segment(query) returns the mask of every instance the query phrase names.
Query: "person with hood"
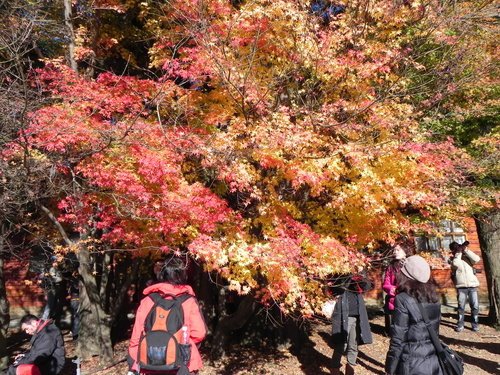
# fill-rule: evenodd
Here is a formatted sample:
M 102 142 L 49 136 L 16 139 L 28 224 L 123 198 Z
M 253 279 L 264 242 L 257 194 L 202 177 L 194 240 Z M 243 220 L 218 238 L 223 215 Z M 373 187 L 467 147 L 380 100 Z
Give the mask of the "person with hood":
M 332 336 L 333 346 L 332 367 L 331 374 L 336 375 L 341 374 L 341 358 L 346 352 L 347 360 L 345 371 L 345 375 L 354 375 L 357 363 L 358 349 L 358 345 L 367 344 L 372 344 L 372 336 L 367 313 L 363 297 L 363 293 L 372 288 L 372 284 L 363 274 L 349 275 L 344 280 L 340 286 L 335 286 L 332 291 L 333 295 L 337 298 L 334 310 L 332 316 Z
M 440 305 L 435 284 L 431 277 L 430 265 L 421 256 L 415 255 L 407 258 L 398 275 L 398 284 L 393 321 L 391 328 L 391 340 L 385 363 L 386 374 L 409 375 L 443 375 L 440 365 L 437 352 L 433 343 L 427 326 L 418 305 L 420 302 L 429 319 L 429 328 L 439 334 L 439 329 L 441 316 Z
M 23 354 L 17 356 L 14 363 L 9 367 L 7 375 L 56 375 L 60 373 L 64 366 L 65 362 L 65 355 L 64 342 L 59 328 L 50 320 L 38 319 L 35 315 L 27 314 L 21 319 L 20 324 L 22 330 L 32 337 L 30 342 L 31 346 L 29 350 Z
M 187 328 L 191 353 L 190 359 L 187 367 L 191 374 L 198 372 L 202 367 L 202 361 L 198 346 L 205 337 L 207 331 L 205 322 L 197 301 L 193 290 L 191 286 L 187 285 L 187 262 L 178 257 L 172 257 L 165 260 L 164 264 L 159 274 L 159 278 L 160 282 L 152 285 L 144 289 L 143 293 L 145 297 L 141 301 L 137 311 L 134 325 L 129 345 L 128 354 L 129 374 L 137 374 L 140 370 L 138 362 L 138 348 L 141 337 L 144 333 L 145 321 L 155 303 L 151 295 L 158 294 L 166 298 L 188 294 L 193 297 L 186 300 L 181 304 L 184 318 L 184 324 Z M 147 371 L 148 374 L 176 374 L 176 371 L 164 372 Z

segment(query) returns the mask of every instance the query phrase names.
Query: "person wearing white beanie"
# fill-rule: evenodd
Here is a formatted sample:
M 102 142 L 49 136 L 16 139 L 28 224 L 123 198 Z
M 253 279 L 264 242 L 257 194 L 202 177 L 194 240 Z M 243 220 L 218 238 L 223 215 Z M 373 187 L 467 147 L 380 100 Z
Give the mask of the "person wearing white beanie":
M 425 322 L 419 309 L 418 304 L 422 305 L 428 316 L 430 326 L 435 332 L 439 331 L 440 320 L 441 316 L 439 299 L 436 290 L 436 286 L 431 276 L 431 270 L 429 265 L 422 256 L 415 255 L 407 258 L 398 275 L 398 287 L 395 302 L 394 317 L 391 328 L 391 338 L 389 350 L 386 358 L 385 369 L 387 374 L 424 375 L 442 375 L 438 357 Z

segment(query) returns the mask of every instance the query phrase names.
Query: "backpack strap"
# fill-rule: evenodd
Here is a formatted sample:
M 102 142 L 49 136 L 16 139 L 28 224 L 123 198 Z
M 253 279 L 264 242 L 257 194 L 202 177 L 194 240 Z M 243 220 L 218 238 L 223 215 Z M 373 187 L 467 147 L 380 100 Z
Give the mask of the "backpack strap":
M 156 292 L 148 295 L 154 303 L 149 312 L 144 322 L 144 331 L 148 330 L 147 329 L 148 325 L 152 325 L 150 318 L 152 312 L 156 307 L 160 306 L 165 307 L 170 309 L 176 305 L 179 307 L 182 318 L 184 320 L 183 311 L 181 306 L 187 299 L 192 298 L 196 298 L 192 295 L 187 293 L 183 293 L 179 295 L 167 294 L 163 294 Z
M 438 337 L 436 333 L 430 326 L 430 324 L 427 313 L 423 306 L 420 302 L 416 301 L 416 303 L 421 314 L 424 322 L 425 323 L 431 339 L 435 348 L 436 349 L 438 354 L 439 354 L 444 351 L 444 350 Z
M 190 298 L 194 298 L 194 296 L 190 294 L 186 293 L 183 293 L 183 294 L 176 296 L 173 297 L 181 303 L 181 304 L 185 302 L 186 300 Z
M 157 293 L 153 293 L 148 296 L 153 300 L 154 304 L 151 309 L 152 310 L 159 305 L 167 304 L 169 309 L 173 305 L 178 304 L 180 307 L 188 298 L 194 298 L 192 294 L 185 293 L 178 295 Z
M 189 370 L 189 369 L 186 364 L 182 363 L 180 366 L 179 370 L 177 371 L 176 375 L 189 375 L 191 374 Z
M 184 293 L 177 295 L 175 295 L 167 293 L 163 294 L 158 292 L 153 293 L 149 294 L 149 296 L 153 301 L 156 305 L 161 302 L 161 301 L 167 299 L 164 297 L 171 297 L 172 300 L 180 301 L 181 304 L 185 302 L 186 300 L 190 298 L 194 298 L 194 296 L 188 293 Z

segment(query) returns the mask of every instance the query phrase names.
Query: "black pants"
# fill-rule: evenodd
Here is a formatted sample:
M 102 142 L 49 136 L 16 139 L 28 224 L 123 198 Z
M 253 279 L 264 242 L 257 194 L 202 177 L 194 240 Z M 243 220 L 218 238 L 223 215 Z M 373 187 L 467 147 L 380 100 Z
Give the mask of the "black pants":
M 391 311 L 388 313 L 386 312 L 384 316 L 385 318 L 385 333 L 387 337 L 390 337 L 391 335 L 391 327 L 393 319 L 393 315 L 394 313 L 395 312 Z

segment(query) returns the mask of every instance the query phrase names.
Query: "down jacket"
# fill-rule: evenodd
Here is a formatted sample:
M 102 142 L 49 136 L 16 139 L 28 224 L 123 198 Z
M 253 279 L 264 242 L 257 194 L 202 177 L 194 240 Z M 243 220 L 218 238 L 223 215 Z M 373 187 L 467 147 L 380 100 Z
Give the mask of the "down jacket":
M 64 366 L 65 362 L 65 352 L 63 339 L 59 328 L 49 320 L 41 320 L 34 334 L 31 339 L 31 347 L 27 353 L 19 360 L 18 365 L 25 364 L 35 364 L 43 375 L 56 375 L 60 373 Z
M 136 371 L 138 370 L 137 358 L 139 342 L 144 329 L 145 320 L 154 304 L 153 300 L 148 295 L 154 293 L 159 293 L 163 295 L 171 295 L 178 296 L 186 293 L 195 296 L 191 286 L 187 285 L 174 285 L 167 283 L 157 283 L 146 288 L 143 293 L 146 297 L 142 299 L 139 307 L 137 311 L 131 338 L 129 344 L 129 355 L 128 359 L 131 370 Z M 188 298 L 182 305 L 185 325 L 189 328 L 189 332 L 191 348 L 191 358 L 188 367 L 190 372 L 196 371 L 202 368 L 202 360 L 197 345 L 205 338 L 207 330 L 206 325 L 197 302 L 196 298 Z
M 472 266 L 480 261 L 480 257 L 470 250 L 467 249 L 462 252 L 457 252 L 451 261 L 452 271 L 455 272 L 456 283 L 455 286 L 457 288 L 467 288 L 478 287 L 480 283 L 475 275 L 474 270 Z
M 387 374 L 408 375 L 442 375 L 436 350 L 431 340 L 428 330 L 420 312 L 416 300 L 406 293 L 401 293 L 396 296 L 395 301 L 395 307 L 393 324 L 391 328 L 392 335 L 389 350 L 386 359 L 385 368 Z M 431 328 L 438 333 L 439 329 L 441 313 L 440 312 L 440 303 L 423 303 L 423 307 L 427 312 Z

